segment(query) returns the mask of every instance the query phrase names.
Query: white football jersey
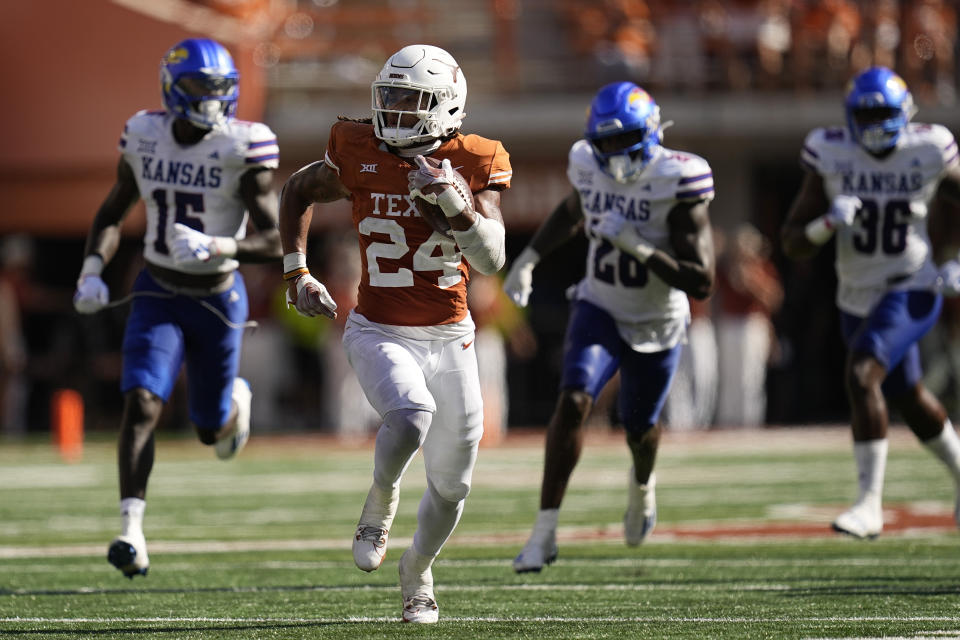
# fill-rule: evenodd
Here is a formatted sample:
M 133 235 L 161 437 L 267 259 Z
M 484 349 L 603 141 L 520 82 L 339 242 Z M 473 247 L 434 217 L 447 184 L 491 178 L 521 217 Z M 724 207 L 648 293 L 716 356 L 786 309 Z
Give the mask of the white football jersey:
M 958 162 L 957 145 L 951 133 L 940 125 L 911 123 L 901 135 L 893 152 L 884 158 L 876 158 L 865 151 L 852 137 L 846 128 L 817 128 L 807 136 L 801 155 L 801 163 L 821 175 L 828 201 L 841 194 L 858 196 L 863 204 L 852 226 L 837 230 L 836 269 L 839 281 L 837 303 L 843 311 L 864 316 L 887 290 L 920 289 L 931 287 L 937 275 L 927 230 L 927 207 L 934 196 L 944 172 Z
M 210 235 L 243 238 L 246 232 L 247 212 L 239 193 L 240 177 L 252 167 L 277 168 L 279 153 L 275 134 L 264 124 L 233 119 L 221 127 L 214 128 L 199 142 L 190 146 L 181 146 L 175 141 L 172 131 L 174 116 L 164 111 L 140 111 L 129 119 L 119 142 L 119 149 L 133 170 L 146 210 L 146 231 L 144 239 L 144 256 L 148 262 L 170 269 L 199 274 L 234 271 L 240 264 L 233 258 L 215 258 L 205 263 L 177 265 L 170 254 L 173 224 L 180 222 Z
M 654 352 L 673 347 L 683 339 L 689 316 L 689 302 L 685 292 L 668 285 L 633 257 L 621 252 L 608 241 L 591 231 L 604 215 L 622 216 L 644 238 L 666 253 L 672 254 L 667 218 L 670 211 L 680 202 L 710 201 L 714 195 L 712 171 L 708 163 L 700 156 L 658 147 L 654 156 L 635 181 L 625 184 L 618 183 L 601 170 L 587 141 L 581 139 L 572 146 L 569 156 L 568 178 L 580 196 L 589 245 L 585 278 L 577 285 L 576 296 L 608 311 L 616 319 L 621 337 L 637 351 Z

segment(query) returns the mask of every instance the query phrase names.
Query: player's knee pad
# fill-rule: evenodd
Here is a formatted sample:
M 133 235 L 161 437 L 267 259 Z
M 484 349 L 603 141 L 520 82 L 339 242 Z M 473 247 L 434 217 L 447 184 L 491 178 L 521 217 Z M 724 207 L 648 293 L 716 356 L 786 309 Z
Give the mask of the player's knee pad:
M 434 497 L 450 503 L 457 503 L 463 501 L 468 495 L 471 489 L 469 478 L 464 478 L 462 474 L 447 472 L 442 472 L 435 471 L 427 473 L 428 481 L 428 489 Z
M 406 448 L 412 447 L 417 448 L 422 445 L 432 420 L 433 414 L 429 411 L 418 409 L 399 409 L 388 412 L 384 417 L 384 423 L 396 445 Z

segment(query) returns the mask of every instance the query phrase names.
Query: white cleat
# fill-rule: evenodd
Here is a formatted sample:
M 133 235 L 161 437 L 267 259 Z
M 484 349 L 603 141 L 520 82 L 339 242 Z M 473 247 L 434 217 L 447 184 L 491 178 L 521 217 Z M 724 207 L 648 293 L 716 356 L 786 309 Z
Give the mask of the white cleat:
M 149 568 L 149 560 L 144 535 L 120 535 L 112 541 L 108 549 L 107 560 L 127 577 L 131 579 L 136 575 L 146 576 Z
M 652 532 L 655 526 L 657 518 L 655 491 L 656 480 L 655 473 L 650 474 L 648 481 L 645 485 L 639 485 L 636 481 L 633 468 L 630 473 L 628 492 L 628 507 L 624 517 L 624 523 L 625 541 L 628 546 L 636 546 L 642 543 Z
M 234 433 L 215 442 L 214 446 L 217 457 L 221 459 L 229 459 L 235 456 L 246 444 L 249 438 L 251 429 L 250 424 L 252 391 L 249 384 L 244 378 L 236 377 L 233 384 L 232 397 L 237 406 L 237 412 Z
M 399 564 L 399 571 L 401 590 L 403 602 L 402 622 L 429 624 L 438 622 L 438 607 L 434 596 L 432 571 L 429 567 L 424 573 L 418 573 L 411 567 L 406 566 L 410 563 L 411 549 L 407 549 L 401 557 Z
M 558 558 L 558 548 L 553 534 L 546 541 L 531 537 L 523 548 L 513 561 L 513 568 L 516 573 L 540 572 L 544 566 L 552 564 Z
M 359 524 L 356 530 L 352 546 L 353 556 L 357 567 L 364 571 L 371 572 L 376 570 L 381 566 L 387 549 L 388 533 L 387 529 L 369 525 Z
M 867 498 L 860 500 L 848 510 L 839 515 L 832 524 L 832 528 L 837 532 L 846 534 L 859 539 L 874 539 L 881 533 L 883 526 L 882 509 L 879 500 Z

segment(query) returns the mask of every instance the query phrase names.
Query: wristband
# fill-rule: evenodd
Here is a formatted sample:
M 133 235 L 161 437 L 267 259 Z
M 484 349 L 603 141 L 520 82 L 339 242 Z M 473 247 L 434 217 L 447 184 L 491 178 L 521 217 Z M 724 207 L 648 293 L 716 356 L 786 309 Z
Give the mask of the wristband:
M 216 255 L 228 258 L 232 258 L 236 256 L 238 248 L 238 244 L 236 238 L 225 236 L 218 236 L 213 238 L 213 245 L 216 249 Z
M 303 252 L 291 252 L 283 256 L 283 266 L 284 274 L 298 269 L 307 269 L 306 257 Z
M 283 273 L 283 280 L 287 281 L 298 278 L 302 275 L 309 274 L 309 270 L 305 268 L 299 268 Z
M 454 217 L 460 214 L 466 207 L 466 202 L 455 187 L 451 186 L 443 190 L 436 198 L 437 204 L 441 209 L 446 217 Z
M 835 229 L 829 217 L 825 215 L 815 219 L 806 225 L 804 232 L 805 237 L 814 245 L 822 245 L 828 241 L 834 233 Z
M 83 262 L 80 274 L 81 279 L 86 276 L 100 276 L 104 266 L 104 262 L 102 256 L 96 253 L 87 256 Z
M 645 241 L 641 241 L 631 246 L 632 252 L 639 262 L 646 263 L 656 250 L 655 246 Z

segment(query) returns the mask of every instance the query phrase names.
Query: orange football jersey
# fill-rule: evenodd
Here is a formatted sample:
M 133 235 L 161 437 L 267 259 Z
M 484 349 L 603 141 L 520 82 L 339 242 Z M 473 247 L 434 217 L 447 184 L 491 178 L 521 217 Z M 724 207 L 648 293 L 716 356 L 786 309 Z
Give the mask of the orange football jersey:
M 358 232 L 363 268 L 359 287 L 357 310 L 371 321 L 390 325 L 421 326 L 441 325 L 462 320 L 467 314 L 466 287 L 470 271 L 454 241 L 437 232 L 421 217 L 408 188 L 408 173 L 416 167 L 413 159 L 405 159 L 385 150 L 369 124 L 341 120 L 333 125 L 324 161 L 338 173 L 340 180 L 351 192 L 353 222 Z M 491 186 L 509 189 L 512 172 L 508 154 L 500 142 L 473 135 L 457 135 L 430 154 L 433 158 L 450 160 L 453 167 L 463 175 L 474 193 Z

